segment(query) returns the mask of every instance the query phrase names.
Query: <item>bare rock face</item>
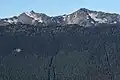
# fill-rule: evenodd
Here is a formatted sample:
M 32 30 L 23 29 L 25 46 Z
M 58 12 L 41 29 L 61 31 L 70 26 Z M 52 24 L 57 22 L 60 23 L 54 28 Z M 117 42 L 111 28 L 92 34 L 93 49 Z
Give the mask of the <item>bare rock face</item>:
M 86 10 L 82 9 L 79 10 L 67 16 L 67 20 L 66 18 L 67 24 L 78 24 L 82 26 L 86 26 L 84 25 L 89 26 L 93 24 L 92 22 L 91 24 L 91 19 L 90 21 L 89 16 Z
M 99 24 L 104 24 L 102 23 L 109 24 L 113 24 L 120 23 L 120 16 L 119 14 L 111 13 L 107 13 L 99 11 L 95 11 L 89 10 L 85 8 L 82 8 L 72 13 L 67 15 L 55 16 L 51 17 L 46 15 L 47 14 L 41 13 L 37 13 L 33 11 L 27 12 L 25 12 L 16 17 L 9 18 L 3 19 L 0 20 L 11 24 L 14 23 L 15 23 L 19 22 L 23 24 L 38 25 L 36 24 L 46 25 L 57 24 L 61 25 L 74 24 L 78 24 L 78 25 L 86 27 L 95 26 Z
M 18 22 L 20 22 L 24 24 L 31 24 L 32 26 L 33 22 L 33 18 L 28 16 L 27 14 L 23 13 L 22 14 L 21 13 L 19 17 L 18 15 Z
M 78 24 L 82 26 L 90 26 L 104 23 L 109 24 L 115 24 L 120 22 L 120 15 L 113 13 L 107 13 L 99 11 L 93 11 L 83 8 L 82 8 L 77 11 L 67 16 L 66 20 L 67 22 L 67 24 Z

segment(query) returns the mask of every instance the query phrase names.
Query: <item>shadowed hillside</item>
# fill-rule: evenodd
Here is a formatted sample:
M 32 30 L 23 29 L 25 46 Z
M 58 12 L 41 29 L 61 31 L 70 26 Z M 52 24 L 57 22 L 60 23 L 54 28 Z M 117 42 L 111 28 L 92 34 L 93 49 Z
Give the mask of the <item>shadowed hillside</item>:
M 1 54 L 0 79 L 3 80 L 119 80 L 120 78 L 120 61 L 119 63 L 120 55 L 120 35 L 120 24 L 112 24 L 110 25 L 106 24 L 102 24 L 97 26 L 87 27 L 86 28 L 78 25 L 67 25 L 63 26 L 57 25 L 59 26 L 53 25 L 55 24 L 48 26 L 35 26 L 19 24 L 12 24 L 14 25 L 2 26 L 0 28 L 0 56 Z

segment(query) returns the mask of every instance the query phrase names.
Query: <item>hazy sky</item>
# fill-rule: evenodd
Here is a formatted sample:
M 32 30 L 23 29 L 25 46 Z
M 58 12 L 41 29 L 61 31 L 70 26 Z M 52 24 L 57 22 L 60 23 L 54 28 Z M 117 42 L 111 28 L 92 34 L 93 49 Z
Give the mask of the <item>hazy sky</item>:
M 82 8 L 86 8 L 94 10 L 97 10 L 109 12 L 115 12 L 120 13 L 120 0 L 0 0 L 0 18 L 14 16 L 12 15 L 17 15 L 23 12 L 29 11 L 33 10 L 37 12 L 46 13 L 48 15 L 52 16 L 57 15 L 61 15 L 66 13 L 70 13 L 77 10 L 77 9 Z

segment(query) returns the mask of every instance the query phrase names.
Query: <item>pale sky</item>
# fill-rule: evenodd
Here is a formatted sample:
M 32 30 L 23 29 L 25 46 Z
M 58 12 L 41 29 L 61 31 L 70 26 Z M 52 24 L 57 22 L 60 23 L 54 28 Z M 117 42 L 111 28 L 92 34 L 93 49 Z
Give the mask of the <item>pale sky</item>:
M 62 15 L 66 13 L 66 14 L 68 13 L 72 13 L 72 12 L 77 10 L 81 8 L 87 8 L 91 10 L 103 11 L 108 12 L 113 12 L 120 13 L 120 0 L 0 0 L 0 18 L 10 17 L 11 16 L 18 15 L 23 12 L 28 12 L 32 10 L 36 11 L 34 12 L 45 13 L 50 16 Z

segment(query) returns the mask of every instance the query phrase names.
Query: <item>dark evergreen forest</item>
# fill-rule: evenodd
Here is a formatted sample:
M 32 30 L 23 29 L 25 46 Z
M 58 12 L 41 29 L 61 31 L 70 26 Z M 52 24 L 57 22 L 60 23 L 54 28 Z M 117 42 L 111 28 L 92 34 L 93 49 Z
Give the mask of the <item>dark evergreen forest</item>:
M 12 25 L 4 26 L 0 26 L 0 76 L 0 80 L 120 80 L 120 24 L 101 24 L 97 26 L 85 27 L 77 25 L 72 25 L 74 24 L 61 26 L 59 25 L 39 26 L 26 25 L 22 24 L 10 24 Z

